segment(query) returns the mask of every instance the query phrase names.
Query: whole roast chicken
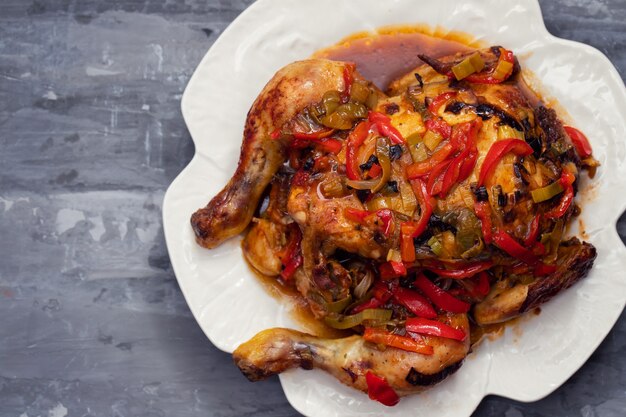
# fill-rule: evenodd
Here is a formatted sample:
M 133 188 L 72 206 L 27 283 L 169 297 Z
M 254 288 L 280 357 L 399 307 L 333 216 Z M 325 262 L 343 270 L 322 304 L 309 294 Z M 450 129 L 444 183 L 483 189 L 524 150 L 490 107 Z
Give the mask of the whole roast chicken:
M 470 333 L 481 326 L 504 322 L 537 307 L 587 274 L 597 254 L 593 246 L 575 238 L 563 239 L 564 227 L 580 211 L 575 202 L 580 171 L 597 167 L 584 134 L 572 127 L 562 125 L 555 112 L 523 92 L 519 85 L 519 63 L 511 51 L 499 46 L 469 51 L 437 59 L 420 55 L 424 64 L 392 83 L 385 94 L 362 77 L 352 63 L 315 59 L 291 63 L 276 73 L 252 105 L 245 125 L 239 167 L 225 188 L 190 219 L 198 244 L 209 249 L 246 230 L 242 251 L 252 267 L 298 290 L 316 318 L 337 329 L 350 329 L 354 335 L 338 339 L 324 339 L 287 328 L 266 329 L 236 349 L 233 355 L 236 365 L 253 382 L 295 367 L 322 369 L 385 405 L 393 405 L 403 396 L 436 384 L 458 369 L 470 350 Z

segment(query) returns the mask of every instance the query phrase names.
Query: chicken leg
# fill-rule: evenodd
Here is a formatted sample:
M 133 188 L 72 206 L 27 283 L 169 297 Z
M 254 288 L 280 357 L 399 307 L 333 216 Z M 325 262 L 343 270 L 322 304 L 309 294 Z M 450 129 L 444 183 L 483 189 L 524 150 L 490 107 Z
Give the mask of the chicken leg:
M 227 239 L 243 231 L 250 222 L 263 192 L 285 159 L 286 143 L 283 139 L 274 140 L 270 137 L 271 133 L 280 128 L 308 105 L 319 102 L 327 90 L 343 90 L 343 74 L 346 63 L 320 59 L 313 59 L 292 63 L 283 68 L 269 81 L 251 107 L 245 125 L 239 163 L 235 174 L 221 192 L 210 201 L 207 206 L 195 212 L 190 219 L 198 244 L 206 248 L 215 248 Z M 355 78 L 361 77 L 355 73 Z
M 316 368 L 326 371 L 343 383 L 362 391 L 367 392 L 365 376 L 368 371 L 384 376 L 391 387 L 400 395 L 406 395 L 420 391 L 443 380 L 448 375 L 458 369 L 469 351 L 469 336 L 463 342 L 437 337 L 424 337 L 424 343 L 433 347 L 435 353 L 428 355 L 410 352 L 390 347 L 380 351 L 375 345 L 365 341 L 362 336 L 356 335 L 340 339 L 323 339 L 293 330 L 281 328 L 273 328 L 261 332 L 237 348 L 233 354 L 235 363 L 246 377 L 252 381 L 257 381 L 293 368 L 311 369 Z M 460 328 L 469 335 L 469 324 L 466 314 L 444 316 L 443 321 L 452 326 Z

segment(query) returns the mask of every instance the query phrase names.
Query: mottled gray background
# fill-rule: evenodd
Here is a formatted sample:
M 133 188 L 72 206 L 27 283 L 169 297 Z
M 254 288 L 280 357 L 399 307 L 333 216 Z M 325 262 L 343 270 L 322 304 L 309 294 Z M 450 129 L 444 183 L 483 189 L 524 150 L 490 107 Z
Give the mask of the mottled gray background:
M 202 0 L 0 0 L 0 416 L 284 416 L 298 415 L 288 404 L 276 378 L 259 384 L 249 384 L 232 364 L 230 357 L 212 346 L 196 324 L 178 288 L 165 247 L 161 222 L 161 202 L 165 189 L 193 155 L 193 145 L 179 111 L 181 94 L 195 66 L 222 31 L 251 1 Z M 484 399 L 474 416 L 562 416 L 605 417 L 626 415 L 626 321 L 621 320 L 595 354 L 565 385 L 543 401 L 525 404 L 496 397 Z M 545 0 L 541 2 L 548 28 L 555 35 L 591 44 L 606 53 L 624 76 L 626 69 L 626 1 Z M 618 227 L 626 237 L 626 221 Z

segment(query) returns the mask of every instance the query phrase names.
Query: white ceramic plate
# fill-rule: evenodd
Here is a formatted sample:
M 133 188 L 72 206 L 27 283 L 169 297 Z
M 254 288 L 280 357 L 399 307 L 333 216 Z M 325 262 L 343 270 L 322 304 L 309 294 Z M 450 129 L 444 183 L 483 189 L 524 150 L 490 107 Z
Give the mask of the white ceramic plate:
M 623 137 L 626 127 L 626 93 L 620 76 L 605 56 L 589 46 L 553 37 L 546 31 L 537 1 L 506 2 L 495 0 L 416 2 L 412 0 L 318 0 L 314 1 L 259 0 L 238 17 L 209 50 L 192 77 L 182 99 L 182 112 L 196 147 L 196 156 L 166 191 L 163 209 L 165 234 L 173 267 L 189 306 L 206 335 L 220 349 L 229 352 L 259 331 L 273 326 L 300 327 L 288 314 L 289 306 L 281 305 L 266 293 L 243 261 L 238 237 L 211 251 L 196 246 L 189 223 L 190 214 L 207 203 L 225 184 L 236 168 L 246 111 L 273 73 L 285 64 L 308 57 L 319 48 L 331 45 L 350 34 L 387 25 L 422 24 L 469 33 L 489 43 L 505 45 L 520 57 L 523 66 L 531 69 L 544 86 L 544 92 L 558 101 L 578 127 L 586 132 L 602 165 L 587 196 L 582 216 L 588 237 L 600 253 L 588 277 L 544 306 L 540 316 L 523 322 L 497 340 L 484 343 L 470 355 L 459 372 L 430 391 L 403 399 L 398 406 L 389 409 L 342 385 L 321 371 L 292 370 L 280 376 L 288 400 L 301 413 L 312 416 L 359 416 L 390 415 L 469 416 L 484 396 L 492 393 L 521 401 L 536 401 L 559 387 L 584 363 L 608 333 L 624 307 L 626 296 L 626 252 L 614 226 L 626 206 L 626 144 Z

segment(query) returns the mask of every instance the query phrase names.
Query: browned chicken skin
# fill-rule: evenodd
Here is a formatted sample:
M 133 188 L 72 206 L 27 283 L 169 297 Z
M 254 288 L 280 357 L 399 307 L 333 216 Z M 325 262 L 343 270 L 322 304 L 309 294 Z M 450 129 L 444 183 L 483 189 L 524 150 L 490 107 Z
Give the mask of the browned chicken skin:
M 403 326 L 416 313 L 392 295 L 378 301 L 381 289 L 394 295 L 398 286 L 420 294 L 412 280 L 423 274 L 443 291 L 449 290 L 474 308 L 469 312 L 477 326 L 502 322 L 533 309 L 586 275 L 597 255 L 592 245 L 573 239 L 562 242 L 563 228 L 578 209 L 573 203 L 557 220 L 544 214 L 558 206 L 559 198 L 536 202 L 530 192 L 558 182 L 565 172 L 576 179 L 583 166 L 555 113 L 525 94 L 515 82 L 520 67 L 515 59 L 510 81 L 498 84 L 450 82 L 449 69 L 471 55 L 472 51 L 435 60 L 422 56 L 426 64 L 391 83 L 386 96 L 362 79 L 350 64 L 321 60 L 299 61 L 280 70 L 263 90 L 248 113 L 239 165 L 231 181 L 209 204 L 192 215 L 191 222 L 199 244 L 210 249 L 242 231 L 253 221 L 243 243 L 243 252 L 250 264 L 265 275 L 276 276 L 300 292 L 317 318 L 335 324 L 356 315 L 360 305 L 374 302 L 369 308 L 391 310 L 389 321 L 365 320 L 351 327 L 359 334 L 342 339 L 328 340 L 286 329 L 267 329 L 239 347 L 233 354 L 236 364 L 249 379 L 258 380 L 294 367 L 323 369 L 347 385 L 367 392 L 366 373 L 380 374 L 399 395 L 411 394 L 443 379 L 458 368 L 469 351 L 470 327 L 467 313 L 452 314 L 437 306 L 437 320 L 465 333 L 463 342 L 444 337 L 410 334 Z M 447 192 L 428 200 L 432 206 L 427 229 L 412 240 L 416 258 L 408 263 L 401 252 L 402 226 L 423 220 L 425 203 L 416 190 L 423 179 L 408 178 L 407 168 L 432 156 L 452 139 L 442 138 L 427 150 L 422 146 L 433 119 L 450 127 L 453 136 L 469 124 L 475 128 L 476 163 L 468 174 Z M 368 179 L 372 192 L 347 179 L 350 138 L 359 122 L 367 119 L 365 104 L 373 111 L 387 116 L 391 126 L 409 143 L 392 144 L 377 130 L 369 131 L 354 155 L 361 175 L 368 175 L 373 166 L 394 155 L 387 173 L 381 167 L 386 183 L 374 188 L 375 179 Z M 476 207 L 481 202 L 488 205 L 490 228 L 528 245 L 540 262 L 521 262 L 500 246 L 488 243 Z M 504 154 L 481 188 L 477 184 L 482 165 L 495 142 L 513 139 L 524 141 L 534 149 L 530 155 Z M 370 326 L 400 337 L 414 338 L 434 348 L 432 356 L 365 341 L 361 333 Z M 476 295 L 477 275 L 469 279 L 449 280 L 437 269 L 450 271 L 476 264 L 486 264 L 489 294 Z M 379 278 L 379 267 L 387 261 L 404 261 L 409 270 L 404 278 Z M 496 68 L 505 49 L 495 47 L 479 51 L 487 68 Z M 353 112 L 349 124 L 328 117 L 341 111 Z M 270 182 L 269 205 L 253 216 Z M 435 111 L 429 105 L 444 92 L 451 97 Z M 345 91 L 350 72 L 360 90 Z M 536 272 L 548 262 L 547 273 Z
M 331 374 L 344 383 L 362 391 L 368 391 L 364 376 L 368 371 L 383 375 L 400 396 L 421 391 L 427 387 L 435 384 L 457 370 L 469 351 L 469 338 L 462 342 L 438 337 L 425 337 L 425 343 L 434 347 L 434 355 L 424 355 L 391 348 L 380 350 L 357 335 L 341 339 L 323 339 L 293 330 L 276 328 L 263 331 L 236 349 L 232 354 L 236 364 L 248 379 L 257 381 L 292 368 L 321 369 Z M 446 323 L 469 332 L 469 324 L 466 314 L 440 318 Z
M 195 212 L 190 219 L 198 243 L 205 248 L 214 248 L 225 240 L 242 232 L 250 222 L 263 192 L 285 159 L 285 141 L 271 139 L 271 134 L 290 120 L 307 105 L 320 100 L 325 91 L 342 89 L 344 63 L 325 60 L 306 60 L 290 64 L 280 70 L 265 87 L 249 111 L 244 131 L 240 159 L 236 172 L 221 192 L 211 200 L 207 206 Z

